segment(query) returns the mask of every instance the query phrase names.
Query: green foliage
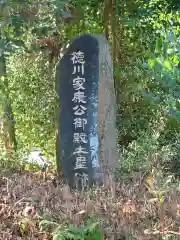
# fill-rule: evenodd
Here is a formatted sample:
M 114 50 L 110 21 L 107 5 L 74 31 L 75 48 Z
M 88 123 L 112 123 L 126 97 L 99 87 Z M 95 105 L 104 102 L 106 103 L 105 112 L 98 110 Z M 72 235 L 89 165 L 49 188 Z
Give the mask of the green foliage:
M 168 32 L 168 33 L 165 39 L 157 39 L 156 44 L 155 54 L 154 58 L 150 59 L 148 63 L 150 69 L 152 74 L 151 82 L 151 88 L 156 90 L 156 94 L 162 103 L 166 105 L 169 112 L 177 118 L 180 118 L 180 108 L 178 103 L 180 92 L 179 94 L 180 82 L 179 80 L 180 74 L 179 64 L 180 60 L 180 51 L 179 47 L 180 41 L 177 37 L 173 32 Z
M 170 13 L 168 10 L 171 4 L 167 1 L 158 1 L 153 1 L 149 4 L 143 4 L 138 1 L 140 5 L 136 12 L 136 16 L 139 20 L 136 28 L 130 28 L 124 27 L 124 33 L 122 45 L 123 47 L 123 54 L 124 64 L 122 61 L 120 66 L 116 66 L 115 73 L 116 86 L 118 95 L 118 105 L 119 109 L 118 116 L 118 126 L 119 134 L 118 139 L 120 151 L 120 167 L 121 177 L 123 173 L 132 174 L 132 171 L 145 171 L 160 158 L 162 163 L 166 161 L 170 164 L 176 162 L 174 169 L 178 169 L 177 164 L 178 164 L 179 148 L 176 144 L 180 138 L 178 130 L 180 126 L 179 115 L 179 62 L 179 28 L 177 24 L 179 17 L 178 13 L 173 8 Z
M 37 58 L 34 62 L 34 57 L 30 55 L 29 56 L 25 56 L 21 54 L 17 54 L 10 58 L 9 59 L 8 67 L 9 81 L 9 86 L 10 96 L 13 101 L 12 105 L 16 123 L 16 133 L 18 140 L 18 145 L 20 149 L 29 150 L 33 147 L 39 147 L 43 149 L 47 152 L 55 152 L 55 119 L 56 97 L 54 86 L 54 79 L 48 74 L 47 69 L 41 57 Z
M 97 240 L 102 239 L 102 235 L 100 226 L 99 222 L 96 222 L 88 221 L 85 225 L 78 228 L 76 228 L 70 225 L 67 230 L 62 231 L 58 228 L 54 233 L 53 236 L 53 240 L 61 240 L 59 239 L 66 240 Z
M 180 172 L 180 148 L 178 144 L 180 140 L 180 104 L 179 100 L 180 90 L 180 68 L 179 10 L 178 1 L 160 0 L 142 1 L 129 0 L 125 2 L 118 0 L 113 13 L 109 12 L 110 17 L 109 22 L 109 43 L 119 55 L 114 61 L 114 74 L 116 86 L 118 112 L 117 117 L 118 141 L 120 153 L 119 169 L 119 176 L 132 176 L 135 172 L 145 173 L 159 165 L 161 169 L 156 174 L 156 184 L 151 193 L 162 203 L 170 190 L 172 177 L 166 180 L 163 170 L 170 170 L 178 176 Z M 3 105 L 6 100 L 11 100 L 13 112 L 15 118 L 16 136 L 18 143 L 18 149 L 16 153 L 9 154 L 0 148 L 0 169 L 10 172 L 17 170 L 22 170 L 28 152 L 33 147 L 40 147 L 47 157 L 48 152 L 55 152 L 55 140 L 57 100 L 55 90 L 54 75 L 48 69 L 47 60 L 38 40 L 51 39 L 53 31 L 59 32 L 59 48 L 64 46 L 77 36 L 84 33 L 104 33 L 104 2 L 96 0 L 91 1 L 83 0 L 67 1 L 59 0 L 27 1 L 27 0 L 0 1 L 0 58 L 5 54 L 7 69 L 7 78 L 1 77 L 0 82 L 0 115 L 2 115 Z M 102 239 L 102 234 L 100 221 L 96 219 L 88 219 L 80 227 L 74 227 L 69 224 L 61 224 L 51 215 L 44 215 L 39 213 L 38 217 L 42 220 L 39 225 L 40 229 L 49 232 L 53 232 L 53 240 L 65 239 L 96 240 Z M 23 236 L 27 230 L 27 219 L 21 223 L 21 232 Z M 129 233 L 121 236 L 122 239 L 134 239 L 133 233 L 128 229 Z M 38 169 L 35 165 L 27 164 L 25 169 L 29 170 Z M 4 70 L 4 62 L 0 61 L 0 75 Z M 115 25 L 110 26 L 112 19 Z M 176 190 L 180 186 L 178 182 Z
M 16 172 L 21 171 L 24 169 L 25 160 L 24 157 L 24 153 L 22 152 L 22 148 L 21 150 L 16 152 L 17 153 L 12 152 L 11 154 L 7 154 L 3 149 L 4 148 L 0 148 L 0 163 L 1 173 L 0 175 L 3 176 L 3 174 L 10 174 L 11 176 L 12 172 Z
M 94 219 L 88 219 L 84 224 L 78 227 L 75 227 L 72 225 L 71 224 L 67 226 L 60 225 L 55 222 L 47 220 L 42 220 L 39 225 L 42 227 L 44 226 L 46 228 L 51 227 L 49 226 L 53 227 L 53 240 L 98 240 L 102 239 L 102 233 L 100 223 L 99 221 L 95 221 Z

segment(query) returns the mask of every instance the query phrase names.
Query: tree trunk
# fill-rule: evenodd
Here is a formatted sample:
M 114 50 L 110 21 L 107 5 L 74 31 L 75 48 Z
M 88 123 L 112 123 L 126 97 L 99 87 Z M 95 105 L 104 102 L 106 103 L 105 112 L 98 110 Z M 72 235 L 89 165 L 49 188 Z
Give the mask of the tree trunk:
M 10 96 L 9 98 L 8 81 L 6 71 L 6 62 L 4 54 L 0 57 L 1 70 L 0 75 L 2 77 L 4 77 L 4 97 L 5 97 L 3 109 L 3 114 L 2 127 L 4 140 L 4 144 L 5 148 L 9 154 L 12 150 L 16 151 L 17 149 L 17 143 L 15 135 L 15 123 L 12 109 L 11 105 Z
M 105 0 L 104 5 L 103 17 L 104 23 L 105 35 L 108 40 L 109 38 L 109 21 L 110 9 L 111 1 L 109 0 Z
M 56 141 L 55 145 L 56 151 L 56 161 L 57 173 L 60 177 L 61 171 L 61 166 L 60 162 L 61 158 L 60 149 L 60 134 L 59 130 L 60 126 L 59 128 L 60 123 L 59 116 L 60 112 L 59 105 L 59 83 L 57 75 L 57 70 L 56 68 L 55 83 L 55 90 L 57 98 L 56 101 L 55 118 L 55 125 Z
M 105 34 L 106 38 L 112 41 L 112 53 L 114 66 L 116 65 L 117 61 L 118 51 L 117 46 L 117 42 L 116 25 L 116 0 L 105 0 L 104 5 L 104 14 L 103 12 L 104 22 Z M 116 93 L 116 83 L 114 80 L 115 91 Z M 109 27 L 110 25 L 110 29 L 111 35 L 109 35 Z
M 60 143 L 59 145 L 60 142 L 59 129 L 58 125 L 59 127 L 59 124 L 57 124 L 56 131 L 56 160 L 57 172 L 59 176 L 61 173 L 60 158 L 61 157 L 60 154 Z

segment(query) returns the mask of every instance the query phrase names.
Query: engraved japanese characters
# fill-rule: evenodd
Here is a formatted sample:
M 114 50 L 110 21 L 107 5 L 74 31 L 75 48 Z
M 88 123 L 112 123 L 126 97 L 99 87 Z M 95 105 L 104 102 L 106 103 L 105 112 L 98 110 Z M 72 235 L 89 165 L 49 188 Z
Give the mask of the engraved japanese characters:
M 58 149 L 60 152 L 60 159 L 58 159 L 65 177 L 67 179 L 70 186 L 74 186 L 76 177 L 80 178 L 81 186 L 91 185 L 97 172 L 102 176 L 102 165 L 103 161 L 112 168 L 112 162 L 117 160 L 111 158 L 115 156 L 116 146 L 115 115 L 115 99 L 113 87 L 113 83 L 111 59 L 107 43 L 102 36 L 86 34 L 75 39 L 71 44 L 57 66 L 56 73 L 57 92 L 59 97 L 60 112 L 59 117 L 59 142 Z

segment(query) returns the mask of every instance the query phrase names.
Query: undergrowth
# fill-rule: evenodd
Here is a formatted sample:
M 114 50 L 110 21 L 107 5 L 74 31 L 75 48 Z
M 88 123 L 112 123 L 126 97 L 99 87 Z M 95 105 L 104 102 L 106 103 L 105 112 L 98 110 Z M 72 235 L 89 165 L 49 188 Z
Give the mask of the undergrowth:
M 112 193 L 109 188 L 101 187 L 94 187 L 86 192 L 71 191 L 68 186 L 61 183 L 55 176 L 48 174 L 47 181 L 43 181 L 39 173 L 33 173 L 26 171 L 19 173 L 13 173 L 6 175 L 0 176 L 0 239 L 18 239 L 67 240 L 98 240 L 102 239 L 139 240 L 147 240 L 160 239 L 162 240 L 179 239 L 180 235 L 180 206 L 179 202 L 180 190 L 180 181 L 174 178 L 174 176 L 165 174 L 159 169 L 154 169 L 146 176 L 140 176 L 131 181 L 119 181 L 116 185 L 116 198 L 112 198 Z

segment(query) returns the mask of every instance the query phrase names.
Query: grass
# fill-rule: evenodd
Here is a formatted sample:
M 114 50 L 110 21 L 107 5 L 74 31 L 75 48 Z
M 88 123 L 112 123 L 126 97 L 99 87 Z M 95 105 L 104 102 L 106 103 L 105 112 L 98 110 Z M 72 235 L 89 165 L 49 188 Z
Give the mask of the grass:
M 165 177 L 160 183 L 158 175 L 153 174 L 144 180 L 140 179 L 130 183 L 126 182 L 118 182 L 116 191 L 117 195 L 113 200 L 111 190 L 109 189 L 95 187 L 87 192 L 71 192 L 67 186 L 56 180 L 52 175 L 48 175 L 48 180 L 44 182 L 39 174 L 27 172 L 20 172 L 5 176 L 0 176 L 0 239 L 4 240 L 13 239 L 31 239 L 40 240 L 53 239 L 59 240 L 63 239 L 96 240 L 101 239 L 142 240 L 147 240 L 160 239 L 173 240 L 180 239 L 180 218 L 179 189 L 179 182 Z

